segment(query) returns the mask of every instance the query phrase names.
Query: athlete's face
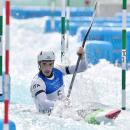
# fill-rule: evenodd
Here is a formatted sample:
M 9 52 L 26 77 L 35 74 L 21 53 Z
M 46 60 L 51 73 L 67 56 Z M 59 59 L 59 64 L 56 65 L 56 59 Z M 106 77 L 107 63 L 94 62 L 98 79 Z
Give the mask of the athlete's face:
M 52 70 L 54 66 L 54 61 L 42 61 L 40 64 L 40 68 L 42 72 L 45 76 L 50 76 L 52 72 Z

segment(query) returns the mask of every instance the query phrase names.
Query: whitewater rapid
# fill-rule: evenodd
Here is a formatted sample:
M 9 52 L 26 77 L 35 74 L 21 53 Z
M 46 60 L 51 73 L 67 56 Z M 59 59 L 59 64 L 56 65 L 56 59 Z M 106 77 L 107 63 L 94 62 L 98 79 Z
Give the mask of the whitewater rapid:
M 60 33 L 44 33 L 44 24 L 47 17 L 43 17 L 45 18 L 40 18 L 24 20 L 18 20 L 11 18 L 10 37 L 10 64 L 11 86 L 11 102 L 10 109 L 9 118 L 14 121 L 18 130 L 79 130 L 129 130 L 130 128 L 130 83 L 129 79 L 130 75 L 130 70 L 127 71 L 126 82 L 126 93 L 127 99 L 126 97 L 127 110 L 122 112 L 112 125 L 108 124 L 109 125 L 100 124 L 102 125 L 95 125 L 89 124 L 83 121 L 84 120 L 78 121 L 74 120 L 74 113 L 70 113 L 70 111 L 66 112 L 66 115 L 68 115 L 68 118 L 62 118 L 55 116 L 50 116 L 39 114 L 36 110 L 30 94 L 30 87 L 31 81 L 34 76 L 38 71 L 37 58 L 37 54 L 42 50 L 47 50 L 51 48 L 56 54 L 56 64 L 61 64 L 60 61 L 61 36 Z M 71 96 L 71 101 L 74 108 L 87 108 L 87 102 L 95 102 L 102 103 L 106 105 L 109 105 L 114 107 L 121 108 L 121 68 L 109 63 L 109 62 L 101 59 L 100 63 L 94 66 L 89 64 L 90 67 L 84 72 L 80 74 L 77 74 L 74 84 Z M 80 46 L 82 42 L 78 42 L 78 36 L 70 37 L 69 50 L 68 54 L 69 60 L 69 64 L 75 64 L 77 59 L 76 50 Z M 68 88 L 71 80 L 71 76 L 67 76 L 63 78 L 66 86 L 65 91 L 67 95 Z M 0 117 L 3 117 L 3 105 L 1 102 L 0 107 L 2 108 L 0 111 Z

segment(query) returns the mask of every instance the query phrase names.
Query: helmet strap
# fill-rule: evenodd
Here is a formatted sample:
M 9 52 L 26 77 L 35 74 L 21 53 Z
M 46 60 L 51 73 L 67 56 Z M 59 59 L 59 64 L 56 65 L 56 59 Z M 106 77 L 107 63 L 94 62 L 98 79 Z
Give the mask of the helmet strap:
M 38 68 L 40 71 L 40 67 L 41 69 L 39 62 L 38 64 Z

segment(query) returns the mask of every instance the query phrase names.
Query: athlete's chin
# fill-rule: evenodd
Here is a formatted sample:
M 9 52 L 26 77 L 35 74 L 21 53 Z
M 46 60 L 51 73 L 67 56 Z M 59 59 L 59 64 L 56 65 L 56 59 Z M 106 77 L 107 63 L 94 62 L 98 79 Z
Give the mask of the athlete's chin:
M 51 72 L 45 72 L 44 75 L 48 77 L 49 76 L 51 75 Z

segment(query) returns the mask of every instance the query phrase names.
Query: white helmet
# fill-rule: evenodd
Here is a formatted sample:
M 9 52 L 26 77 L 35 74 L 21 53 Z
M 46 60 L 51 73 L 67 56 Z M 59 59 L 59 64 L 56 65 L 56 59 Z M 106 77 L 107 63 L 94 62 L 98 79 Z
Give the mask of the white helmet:
M 54 61 L 55 59 L 55 55 L 53 51 L 41 51 L 39 55 L 38 56 L 38 62 L 43 61 Z

